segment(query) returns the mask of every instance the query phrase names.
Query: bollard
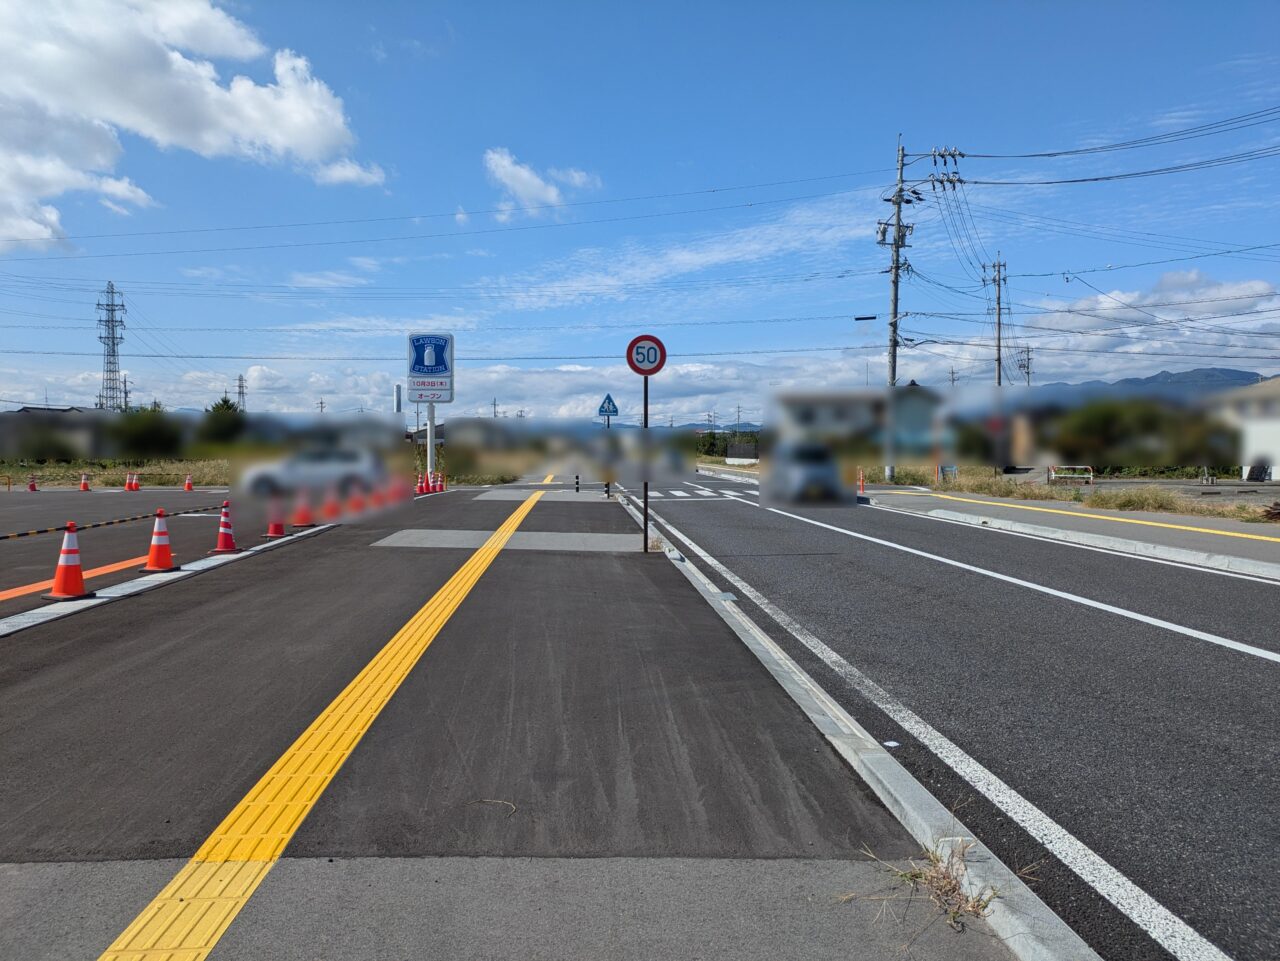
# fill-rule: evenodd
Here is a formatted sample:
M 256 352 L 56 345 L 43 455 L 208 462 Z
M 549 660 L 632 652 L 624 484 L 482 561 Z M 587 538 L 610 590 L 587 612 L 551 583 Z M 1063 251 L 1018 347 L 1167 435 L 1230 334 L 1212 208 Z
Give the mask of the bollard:
M 607 500 L 610 496 L 610 482 L 606 479 L 605 486 L 605 496 Z
M 579 475 L 575 474 L 575 493 L 580 493 Z

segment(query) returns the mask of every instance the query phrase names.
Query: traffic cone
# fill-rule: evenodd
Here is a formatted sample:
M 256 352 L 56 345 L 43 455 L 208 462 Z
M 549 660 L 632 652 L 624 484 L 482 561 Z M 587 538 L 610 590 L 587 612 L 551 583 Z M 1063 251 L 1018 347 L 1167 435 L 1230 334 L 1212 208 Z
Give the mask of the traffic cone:
M 130 493 L 133 489 L 133 473 L 127 473 L 124 483 L 123 490 Z
M 290 521 L 290 525 L 295 528 L 309 528 L 317 526 L 310 506 L 308 493 L 305 488 L 301 488 L 298 494 Z
M 283 513 L 279 499 L 274 497 L 270 499 L 268 514 L 268 527 L 264 538 L 273 539 L 286 536 L 284 525 Z
M 362 513 L 366 507 L 366 502 L 363 494 L 358 487 L 353 487 L 345 506 L 346 514 L 355 515 Z
M 191 474 L 186 475 L 186 476 L 183 488 L 184 492 L 192 492 L 194 489 L 192 482 L 192 478 Z
M 67 525 L 51 592 L 42 597 L 49 600 L 69 600 L 93 596 L 93 592 L 87 592 L 85 589 L 75 522 L 70 520 Z
M 147 573 L 166 572 L 179 570 L 178 566 L 173 563 L 165 512 L 163 508 L 159 508 L 156 513 L 147 564 L 139 570 Z
M 28 488 L 27 486 L 28 492 L 37 492 L 38 490 L 36 479 L 36 476 L 33 474 L 29 476 Z
M 335 488 L 331 487 L 327 491 L 326 496 L 321 509 L 321 515 L 324 520 L 328 522 L 338 521 L 342 515 L 342 506 Z
M 425 475 L 421 473 L 417 475 L 417 480 L 415 488 L 415 495 L 423 495 L 427 492 L 425 482 Z
M 442 493 L 448 489 L 447 480 L 447 473 L 441 470 L 440 475 L 440 489 Z
M 141 489 L 140 480 L 140 474 L 134 472 L 133 477 L 131 490 L 138 493 Z
M 386 500 L 381 489 L 375 485 L 370 492 L 368 498 L 368 503 L 370 508 L 381 508 L 386 506 Z
M 86 473 L 82 473 L 82 476 L 79 488 L 80 492 L 90 492 L 90 487 L 88 478 Z
M 235 543 L 230 514 L 230 506 L 229 501 L 224 501 L 221 512 L 218 535 L 215 549 L 208 553 L 213 554 L 225 554 L 241 552 Z

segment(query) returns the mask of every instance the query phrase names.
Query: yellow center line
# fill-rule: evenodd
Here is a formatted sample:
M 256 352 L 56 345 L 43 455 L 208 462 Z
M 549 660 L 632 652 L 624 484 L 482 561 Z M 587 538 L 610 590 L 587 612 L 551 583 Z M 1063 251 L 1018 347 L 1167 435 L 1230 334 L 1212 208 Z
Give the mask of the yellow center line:
M 208 955 L 274 865 L 308 813 L 394 693 L 544 492 L 533 492 L 416 614 L 406 623 L 283 754 L 226 817 L 179 872 L 100 956 L 102 961 L 200 961 Z
M 541 483 L 545 485 L 545 484 L 549 484 L 553 480 L 554 474 L 548 474 Z
M 874 494 L 889 494 L 904 496 L 932 497 L 993 507 L 1015 509 L 1084 518 L 1096 519 L 1122 523 L 1210 534 L 1221 536 L 1280 543 L 1280 537 L 1153 521 L 1141 519 L 1117 517 L 1086 512 L 990 501 L 922 491 L 904 491 L 876 490 Z

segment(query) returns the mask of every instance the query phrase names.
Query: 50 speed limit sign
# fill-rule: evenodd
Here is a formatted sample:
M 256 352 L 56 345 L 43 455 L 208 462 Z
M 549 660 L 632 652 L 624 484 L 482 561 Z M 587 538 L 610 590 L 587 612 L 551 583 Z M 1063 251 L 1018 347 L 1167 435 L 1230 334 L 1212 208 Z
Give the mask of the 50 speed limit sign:
M 667 356 L 665 347 L 659 339 L 652 335 L 641 335 L 634 338 L 628 346 L 626 357 L 628 364 L 635 373 L 644 376 L 650 376 L 659 372 L 665 364 Z

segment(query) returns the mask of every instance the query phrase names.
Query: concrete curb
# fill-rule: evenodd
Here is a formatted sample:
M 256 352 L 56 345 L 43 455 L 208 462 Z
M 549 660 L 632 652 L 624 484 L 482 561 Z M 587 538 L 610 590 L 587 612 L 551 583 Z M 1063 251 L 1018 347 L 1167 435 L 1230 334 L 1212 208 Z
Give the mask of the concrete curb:
M 1199 551 L 1111 536 L 1024 523 L 1006 519 L 939 509 L 924 511 L 913 511 L 897 504 L 891 505 L 871 499 L 872 506 L 880 507 L 975 526 L 1027 535 L 1156 559 L 1265 578 L 1280 581 L 1280 563 L 1272 563 L 1223 554 Z
M 0 637 L 6 637 L 25 629 L 56 620 L 126 597 L 137 595 L 196 575 L 203 572 L 313 536 L 337 526 L 331 523 L 295 532 L 285 537 L 252 546 L 236 554 L 202 557 L 183 564 L 180 570 L 147 575 L 97 590 L 94 596 L 78 600 L 58 602 L 0 619 Z
M 760 482 L 758 476 L 744 476 L 744 474 L 733 474 L 699 467 L 695 469 L 695 474 L 701 474 L 719 479 L 729 480 L 735 482 L 752 484 L 759 486 Z
M 944 852 L 965 847 L 963 883 L 972 896 L 994 889 L 1000 895 L 992 902 L 987 922 L 1014 956 L 1023 961 L 1102 961 L 1096 953 L 981 842 L 818 684 L 737 605 L 733 594 L 719 591 L 706 575 L 657 531 L 668 557 L 757 658 L 846 762 L 864 780 L 924 850 Z M 625 498 L 621 503 L 638 524 L 643 523 L 639 513 Z

